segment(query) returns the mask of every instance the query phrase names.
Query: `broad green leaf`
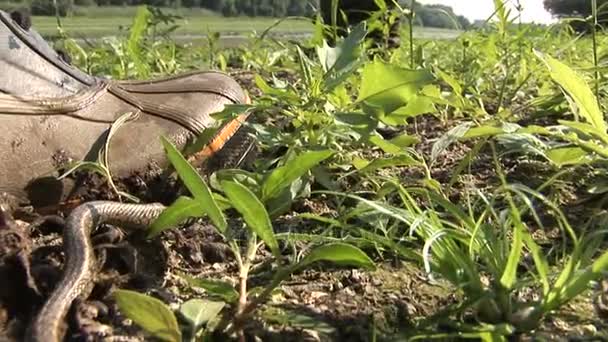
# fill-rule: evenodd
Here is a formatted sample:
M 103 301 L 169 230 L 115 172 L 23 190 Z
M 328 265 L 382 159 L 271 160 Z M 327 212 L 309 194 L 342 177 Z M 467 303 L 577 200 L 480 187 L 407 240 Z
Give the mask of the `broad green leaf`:
M 381 136 L 376 135 L 369 137 L 369 142 L 370 142 L 381 149 L 386 153 L 390 154 L 397 155 L 404 153 L 404 149 L 399 146 L 395 145 L 388 141 L 384 140 Z
M 405 105 L 415 97 L 417 92 L 434 80 L 433 76 L 428 70 L 412 70 L 401 68 L 391 64 L 384 63 L 380 61 L 375 61 L 366 65 L 362 73 L 362 80 L 357 103 L 361 103 L 366 102 L 367 105 L 380 106 L 384 112 L 388 114 Z
M 325 71 L 324 80 L 324 91 L 330 92 L 340 85 L 357 70 L 363 61 L 361 57 L 361 46 L 366 34 L 365 23 L 363 22 L 356 26 L 346 39 L 341 42 L 334 48 L 328 47 L 324 40 L 324 46 L 318 50 L 320 58 Z
M 548 129 L 544 127 L 535 125 L 531 125 L 517 130 L 518 133 L 527 134 L 548 135 L 552 135 L 551 131 Z
M 546 152 L 546 156 L 555 164 L 559 167 L 562 167 L 568 165 L 575 165 L 584 163 L 588 161 L 589 153 L 586 151 L 578 147 L 568 147 L 566 148 L 558 148 L 552 149 Z
M 312 168 L 324 160 L 330 157 L 333 153 L 328 150 L 324 150 L 320 151 L 308 151 L 301 154 L 289 161 L 284 165 L 278 168 L 274 169 L 264 182 L 262 189 L 262 200 L 265 202 L 274 197 L 278 196 L 283 190 L 291 185 L 295 181 L 307 173 Z
M 354 63 L 358 60 L 361 54 L 361 44 L 366 34 L 366 30 L 365 23 L 359 23 L 354 29 L 344 40 L 338 43 L 336 47 L 332 48 L 325 41 L 323 47 L 317 49 L 318 56 L 325 73 L 333 72 L 338 73 Z
M 436 112 L 436 108 L 433 100 L 427 97 L 423 96 L 416 96 L 411 99 L 411 101 L 405 106 L 397 109 L 391 113 L 382 117 L 382 122 L 388 125 L 404 125 L 408 123 L 408 119 L 424 114 Z
M 176 319 L 172 311 L 161 301 L 155 298 L 129 290 L 115 290 L 114 297 L 121 312 L 145 330 L 158 338 L 166 341 L 181 342 L 181 333 Z
M 466 134 L 469 130 L 472 124 L 469 122 L 465 122 L 453 128 L 444 134 L 438 141 L 433 144 L 430 159 L 430 163 L 431 165 L 435 162 L 442 152 L 446 150 L 449 146 L 456 142 Z
M 340 243 L 334 243 L 330 244 L 324 245 L 315 248 L 304 258 L 297 264 L 295 265 L 295 269 L 300 269 L 319 261 L 327 261 L 342 265 L 347 265 L 365 268 L 367 269 L 374 270 L 375 266 L 372 260 L 361 250 L 351 245 Z
M 233 303 L 237 301 L 239 297 L 238 293 L 230 283 L 222 281 L 217 280 L 205 279 L 197 279 L 184 274 L 180 274 L 180 277 L 187 281 L 190 286 L 204 289 L 211 294 L 218 296 L 228 303 Z
M 416 144 L 420 142 L 420 138 L 406 134 L 402 134 L 390 140 L 389 141 L 393 144 L 403 148 L 411 146 Z
M 280 253 L 277 241 L 275 237 L 271 222 L 267 212 L 264 206 L 254 193 L 239 183 L 228 181 L 221 182 L 222 188 L 233 206 L 242 216 L 249 228 L 261 238 L 270 249 L 276 258 L 280 258 Z
M 323 41 L 324 39 L 324 23 L 322 19 L 321 13 L 317 13 L 315 20 L 313 33 L 311 39 L 311 43 L 316 46 L 320 45 Z
M 573 134 L 555 134 L 556 136 L 576 145 L 587 151 L 591 152 L 596 153 L 603 158 L 608 158 L 608 147 L 603 144 L 599 144 L 593 140 L 584 140 L 579 138 L 576 134 L 572 133 Z
M 584 79 L 568 66 L 548 55 L 535 50 L 538 57 L 545 62 L 550 71 L 551 77 L 562 87 L 569 97 L 573 100 L 576 105 L 579 115 L 585 119 L 589 123 L 602 132 L 606 133 L 607 127 L 603 115 L 599 107 L 598 101 L 591 89 Z
M 601 179 L 596 181 L 595 181 L 588 187 L 587 192 L 590 194 L 604 194 L 608 192 L 608 180 L 606 179 Z
M 486 125 L 488 126 L 482 126 L 469 128 L 467 132 L 462 136 L 462 139 L 472 139 L 482 137 L 486 137 L 498 135 L 506 133 L 504 129 L 500 127 Z
M 221 302 L 213 301 L 202 299 L 192 299 L 182 304 L 180 308 L 180 314 L 188 321 L 195 331 L 206 325 L 210 321 L 217 317 L 225 306 L 225 303 Z
M 202 178 L 195 169 L 183 156 L 175 147 L 174 145 L 165 138 L 161 136 L 161 141 L 167 154 L 168 158 L 179 175 L 184 184 L 192 194 L 196 200 L 201 202 L 202 207 L 213 223 L 221 232 L 225 232 L 227 226 L 227 222 L 225 217 L 215 201 L 209 188 Z
M 360 170 L 364 168 L 370 164 L 371 162 L 365 159 L 358 157 L 353 157 L 352 161 L 351 162 L 355 169 Z
M 214 173 L 209 179 L 209 185 L 217 190 L 221 190 L 221 181 L 225 180 L 230 181 L 236 181 L 244 185 L 250 189 L 259 189 L 261 183 L 263 179 L 263 175 L 239 169 L 222 169 Z
M 256 74 L 254 79 L 257 87 L 265 94 L 275 96 L 279 98 L 285 99 L 287 101 L 293 102 L 297 103 L 300 102 L 300 97 L 292 91 L 290 90 L 276 89 L 270 86 L 263 78 Z
M 181 196 L 158 217 L 149 228 L 148 238 L 153 238 L 162 232 L 162 231 L 180 224 L 185 220 L 189 218 L 197 218 L 205 216 L 205 211 L 202 207 L 201 203 L 188 197 Z
M 558 123 L 567 127 L 577 130 L 586 135 L 594 136 L 596 138 L 600 139 L 604 144 L 608 144 L 608 134 L 598 129 L 587 123 L 583 123 L 579 122 L 564 120 L 558 120 Z
M 310 183 L 307 175 L 293 182 L 290 186 L 286 188 L 278 195 L 272 198 L 265 202 L 266 207 L 269 214 L 271 218 L 275 218 L 287 212 L 291 207 L 294 201 L 300 193 L 304 194 Z

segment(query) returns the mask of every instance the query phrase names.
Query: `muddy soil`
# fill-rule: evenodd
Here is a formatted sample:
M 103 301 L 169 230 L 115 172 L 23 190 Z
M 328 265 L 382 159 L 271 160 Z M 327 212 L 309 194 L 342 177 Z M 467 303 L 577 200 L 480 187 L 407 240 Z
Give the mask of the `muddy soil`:
M 293 275 L 246 326 L 248 340 L 277 341 L 353 341 L 398 340 L 397 336 L 414 336 L 426 326 L 429 332 L 449 331 L 450 319 L 438 325 L 432 318 L 459 300 L 458 291 L 445 282 L 430 280 L 420 265 L 368 250 L 379 266 L 374 272 L 322 264 Z M 239 273 L 234 258 L 212 226 L 204 220 L 197 220 L 177 229 L 166 231 L 158 239 L 146 240 L 141 233 L 124 232 L 116 227 L 104 226 L 95 234 L 96 254 L 104 266 L 92 295 L 84 302 L 76 304 L 68 316 L 66 340 L 75 341 L 119 340 L 124 341 L 154 340 L 120 313 L 111 295 L 114 289 L 132 289 L 155 297 L 174 307 L 191 298 L 204 297 L 204 292 L 188 285 L 180 275 L 223 280 L 235 283 Z M 61 232 L 68 209 L 45 212 L 44 216 L 26 209 L 7 207 L 14 217 L 4 216 L 0 223 L 0 341 L 20 341 L 32 316 L 48 296 L 59 278 L 64 258 L 62 250 Z M 545 321 L 541 329 L 526 336 L 518 336 L 512 340 L 607 340 L 608 324 L 599 316 L 590 293 L 566 306 Z M 573 220 L 580 220 L 598 208 L 597 201 L 587 195 L 580 184 L 588 175 L 582 171 L 568 179 L 563 179 L 550 196 L 559 200 Z M 464 187 L 473 185 L 482 190 L 497 185 L 498 180 L 489 148 L 482 150 L 472 165 L 452 187 L 449 194 L 454 201 L 461 201 Z M 543 163 L 529 158 L 503 159 L 503 166 L 509 180 L 533 187 L 538 186 L 556 172 Z M 299 202 L 294 210 L 273 222 L 278 231 L 314 232 L 315 223 L 293 219 L 296 212 L 331 214 L 333 210 L 319 198 Z M 431 117 L 420 117 L 405 130 L 425 137 L 416 149 L 427 157 L 438 138 L 455 126 L 456 121 L 444 121 Z M 472 148 L 472 143 L 456 143 L 447 148 L 432 165 L 431 175 L 441 183 L 447 185 L 458 164 Z M 175 195 L 179 190 L 176 184 L 163 185 L 162 191 L 148 192 L 150 179 L 137 175 L 121 183 L 122 189 L 149 199 L 159 193 Z M 116 199 L 115 195 L 97 178 L 85 178 L 85 191 L 78 197 L 82 201 L 96 199 Z M 265 252 L 258 256 L 249 287 L 267 283 L 271 274 L 263 263 L 269 254 Z M 420 178 L 421 169 L 403 168 L 398 171 L 405 184 L 414 183 Z M 253 84 L 252 74 L 239 73 L 234 75 L 255 97 L 258 93 Z M 560 243 L 561 235 L 548 231 L 538 233 L 544 240 L 547 248 Z M 171 201 L 169 195 L 163 202 Z

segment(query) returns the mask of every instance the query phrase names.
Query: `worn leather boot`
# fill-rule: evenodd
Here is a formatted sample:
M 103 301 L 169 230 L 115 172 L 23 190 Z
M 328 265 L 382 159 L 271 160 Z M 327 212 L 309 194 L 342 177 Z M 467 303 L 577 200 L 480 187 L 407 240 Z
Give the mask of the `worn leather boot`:
M 217 124 L 209 115 L 223 109 L 226 104 L 248 103 L 249 99 L 244 91 L 233 78 L 218 72 L 198 72 L 148 81 L 114 81 L 93 77 L 63 62 L 52 48 L 32 29 L 26 30 L 15 23 L 7 13 L 0 11 L 0 146 L 0 190 L 31 202 L 44 200 L 44 206 L 64 200 L 70 190 L 66 180 L 58 181 L 59 171 L 73 161 L 97 161 L 99 152 L 104 146 L 113 123 L 131 113 L 131 119 L 117 129 L 110 140 L 108 157 L 111 174 L 116 177 L 125 177 L 134 172 L 145 172 L 151 168 L 163 170 L 168 164 L 160 139 L 164 135 L 180 149 L 210 126 Z M 244 113 L 222 129 L 203 154 L 222 149 L 227 140 L 241 127 L 240 123 L 246 118 Z

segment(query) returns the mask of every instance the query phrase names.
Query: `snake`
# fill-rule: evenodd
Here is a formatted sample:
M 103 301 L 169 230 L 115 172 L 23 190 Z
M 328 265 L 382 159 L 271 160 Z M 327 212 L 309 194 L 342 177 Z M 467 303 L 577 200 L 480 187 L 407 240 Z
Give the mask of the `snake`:
M 25 341 L 38 342 L 59 342 L 63 340 L 62 324 L 74 300 L 87 298 L 93 290 L 95 274 L 97 267 L 91 237 L 92 232 L 101 224 L 106 223 L 132 229 L 146 229 L 167 207 L 159 203 L 133 204 L 108 201 L 93 201 L 82 204 L 72 211 L 66 221 L 66 225 L 63 231 L 63 248 L 65 255 L 65 263 L 62 277 L 43 306 L 32 321 L 26 333 Z

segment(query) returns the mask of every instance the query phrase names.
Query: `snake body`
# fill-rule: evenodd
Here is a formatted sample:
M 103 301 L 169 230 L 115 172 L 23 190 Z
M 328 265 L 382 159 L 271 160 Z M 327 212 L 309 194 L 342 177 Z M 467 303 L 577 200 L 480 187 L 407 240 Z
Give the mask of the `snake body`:
M 74 300 L 78 298 L 86 299 L 90 294 L 94 285 L 94 275 L 96 271 L 96 263 L 91 238 L 91 234 L 96 227 L 103 223 L 113 224 L 136 229 L 142 229 L 147 227 L 163 212 L 166 207 L 159 203 L 145 204 L 128 204 L 106 201 L 95 201 L 79 205 L 68 217 L 63 234 L 63 247 L 66 259 L 62 277 L 49 298 L 31 323 L 25 340 L 33 342 L 59 342 L 63 339 L 62 324 Z

